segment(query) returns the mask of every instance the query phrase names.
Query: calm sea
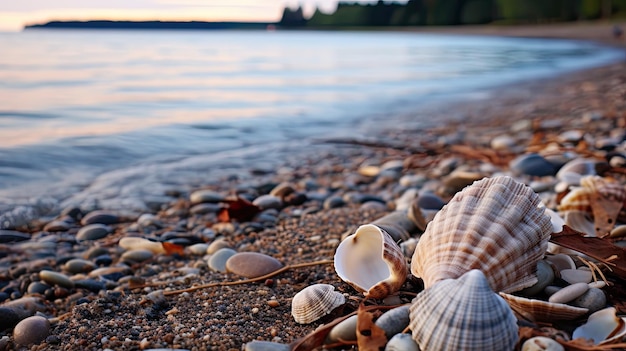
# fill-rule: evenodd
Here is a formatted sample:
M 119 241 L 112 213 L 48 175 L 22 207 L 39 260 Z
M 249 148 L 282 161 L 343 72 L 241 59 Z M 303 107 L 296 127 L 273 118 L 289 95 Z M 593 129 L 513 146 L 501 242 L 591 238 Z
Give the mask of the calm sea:
M 599 65 L 622 57 L 622 53 L 583 42 L 376 32 L 161 31 L 30 30 L 18 33 L 0 33 L 0 210 L 7 210 L 45 198 L 62 205 L 99 201 L 99 205 L 141 208 L 148 198 L 177 185 L 203 184 L 218 176 L 236 172 L 251 166 L 268 167 L 307 148 L 312 139 L 349 135 L 357 137 L 395 123 L 388 116 L 420 107 L 428 101 L 475 94 L 501 84 Z

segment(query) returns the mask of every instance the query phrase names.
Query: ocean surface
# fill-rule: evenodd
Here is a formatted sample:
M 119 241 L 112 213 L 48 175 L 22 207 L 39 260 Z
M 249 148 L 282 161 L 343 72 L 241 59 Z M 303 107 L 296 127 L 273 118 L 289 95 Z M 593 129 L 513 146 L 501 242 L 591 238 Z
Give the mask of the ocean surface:
M 398 127 L 392 116 L 406 114 L 434 101 L 465 98 L 474 99 L 489 98 L 495 86 L 606 64 L 624 57 L 622 52 L 583 42 L 561 40 L 458 36 L 396 32 L 232 31 L 141 31 L 29 30 L 17 33 L 0 33 L 0 212 L 14 211 L 21 206 L 58 207 L 91 204 L 141 209 L 151 198 L 178 186 L 207 184 L 221 176 L 235 174 L 251 167 L 270 168 L 310 147 L 313 140 L 334 137 L 362 137 L 391 126 Z

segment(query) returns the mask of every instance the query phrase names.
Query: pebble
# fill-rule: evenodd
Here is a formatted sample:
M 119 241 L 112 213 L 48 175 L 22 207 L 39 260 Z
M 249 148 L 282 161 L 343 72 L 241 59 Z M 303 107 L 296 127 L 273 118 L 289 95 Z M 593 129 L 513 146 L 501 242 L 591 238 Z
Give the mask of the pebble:
M 200 215 L 211 213 L 216 213 L 222 208 L 219 204 L 215 203 L 202 203 L 194 205 L 190 208 L 190 212 L 193 214 Z
M 272 195 L 278 197 L 282 199 L 296 191 L 295 186 L 291 183 L 287 182 L 283 182 L 274 187 L 269 193 L 269 195 Z
M 602 309 L 606 306 L 607 301 L 605 293 L 601 289 L 595 288 L 591 288 L 583 294 L 569 303 L 577 307 L 587 308 L 591 314 Z
M 40 279 L 51 285 L 57 285 L 66 288 L 70 289 L 74 288 L 74 282 L 65 275 L 61 273 L 56 272 L 47 270 L 42 270 L 39 274 Z
M 400 333 L 394 335 L 387 343 L 384 350 L 387 351 L 420 351 L 420 349 L 416 342 L 413 340 L 411 334 Z
M 289 345 L 272 342 L 266 341 L 261 341 L 256 340 L 246 343 L 243 350 L 246 351 L 290 351 L 291 349 Z
M 357 338 L 356 332 L 358 315 L 353 315 L 334 326 L 329 333 L 326 339 L 326 343 L 333 343 L 337 342 L 341 340 L 350 341 L 355 341 Z
M 537 270 L 536 274 L 538 281 L 532 286 L 528 287 L 518 292 L 522 295 L 529 296 L 533 296 L 538 294 L 542 292 L 548 286 L 554 281 L 555 275 L 553 270 L 549 263 L 543 260 L 539 260 L 537 263 Z
M 70 273 L 74 274 L 81 273 L 85 273 L 90 271 L 96 268 L 96 265 L 90 261 L 82 259 L 72 259 L 68 261 L 63 265 L 64 270 Z
M 85 226 L 80 229 L 76 235 L 77 240 L 82 241 L 97 240 L 105 237 L 111 232 L 111 228 L 107 225 L 98 223 L 93 223 L 95 224 L 90 224 Z
M 206 254 L 208 249 L 209 245 L 205 243 L 196 243 L 198 244 L 194 244 L 187 247 L 187 251 L 193 255 L 200 256 Z
M 65 221 L 61 220 L 54 220 L 45 225 L 44 229 L 43 227 L 43 231 L 48 232 L 64 232 L 69 230 L 72 226 L 71 224 Z
M 121 256 L 122 261 L 123 260 L 127 260 L 137 262 L 142 262 L 147 260 L 153 257 L 154 254 L 153 251 L 146 249 L 135 249 L 124 252 Z
M 25 241 L 30 239 L 31 235 L 24 233 L 16 231 L 10 230 L 1 230 L 0 228 L 0 243 L 8 243 Z
M 547 176 L 554 175 L 556 171 L 554 166 L 550 162 L 540 155 L 535 153 L 530 153 L 519 156 L 513 160 L 509 164 L 511 171 L 517 174 L 523 174 L 533 176 Z
M 554 340 L 547 337 L 538 336 L 529 339 L 525 341 L 522 347 L 521 351 L 565 351 L 564 347 Z
M 254 278 L 274 272 L 283 267 L 283 263 L 272 257 L 264 254 L 253 252 L 241 252 L 230 257 L 226 263 L 226 269 L 230 272 L 248 278 Z
M 323 204 L 323 208 L 326 209 L 330 209 L 342 207 L 346 205 L 346 203 L 342 197 L 336 196 L 331 196 L 324 200 Z
M 82 218 L 81 223 L 82 225 L 86 225 L 98 223 L 103 224 L 116 224 L 120 222 L 120 217 L 117 215 L 110 212 L 99 210 L 89 212 L 89 213 Z
M 228 242 L 222 237 L 220 237 L 212 242 L 208 247 L 206 253 L 211 255 L 223 248 L 229 248 L 230 246 Z
M 515 147 L 516 143 L 515 139 L 508 135 L 500 135 L 493 138 L 490 143 L 492 149 L 497 150 L 509 150 Z
M 199 190 L 195 191 L 190 194 L 190 201 L 192 204 L 207 203 L 214 203 L 223 202 L 226 198 L 221 194 L 212 190 L 208 190 Z
M 586 284 L 591 282 L 593 278 L 592 272 L 584 270 L 578 269 L 565 269 L 560 271 L 561 278 L 570 284 L 580 283 L 584 283 Z
M 556 292 L 549 297 L 549 302 L 556 303 L 567 303 L 579 297 L 585 293 L 589 288 L 588 283 L 576 283 L 563 288 Z
M 265 194 L 267 195 L 262 195 L 256 198 L 252 203 L 257 206 L 263 211 L 269 209 L 275 209 L 279 210 L 282 209 L 283 205 L 281 198 L 273 195 Z
M 238 252 L 230 248 L 221 248 L 211 255 L 207 263 L 210 269 L 218 272 L 225 273 L 227 272 L 226 266 L 227 260 Z
M 626 225 L 617 225 L 611 230 L 610 235 L 611 238 L 622 237 L 626 237 Z
M 28 345 L 38 343 L 46 339 L 50 331 L 50 324 L 47 318 L 39 316 L 31 316 L 20 321 L 15 327 L 13 331 L 13 338 L 16 343 L 22 345 Z
M 384 330 L 386 335 L 388 339 L 394 335 L 402 332 L 409 324 L 409 305 L 404 305 L 399 307 L 392 309 L 384 313 L 376 320 L 375 324 L 379 327 Z

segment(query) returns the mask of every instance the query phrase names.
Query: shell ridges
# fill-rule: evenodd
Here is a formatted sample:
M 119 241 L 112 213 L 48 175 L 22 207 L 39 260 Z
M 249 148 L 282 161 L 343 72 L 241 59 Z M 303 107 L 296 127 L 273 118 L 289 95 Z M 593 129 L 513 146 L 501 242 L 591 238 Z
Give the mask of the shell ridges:
M 296 294 L 292 300 L 292 315 L 295 321 L 301 324 L 306 324 L 311 323 L 330 313 L 336 308 L 345 303 L 345 297 L 330 284 L 315 284 L 305 288 Z

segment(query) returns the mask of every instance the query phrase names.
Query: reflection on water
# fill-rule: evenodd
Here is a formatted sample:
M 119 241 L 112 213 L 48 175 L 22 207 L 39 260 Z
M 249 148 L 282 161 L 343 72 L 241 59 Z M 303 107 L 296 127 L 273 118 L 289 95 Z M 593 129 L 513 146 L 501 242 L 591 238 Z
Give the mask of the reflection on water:
M 0 137 L 0 200 L 29 182 L 52 182 L 68 178 L 78 170 L 88 179 L 95 175 L 133 165 L 239 148 L 271 142 L 282 143 L 354 129 L 355 123 L 366 123 L 372 114 L 396 108 L 410 109 L 433 97 L 473 91 L 479 88 L 596 64 L 619 57 L 615 52 L 588 44 L 566 41 L 428 35 L 412 33 L 328 32 L 154 31 L 42 31 L 0 34 Z

